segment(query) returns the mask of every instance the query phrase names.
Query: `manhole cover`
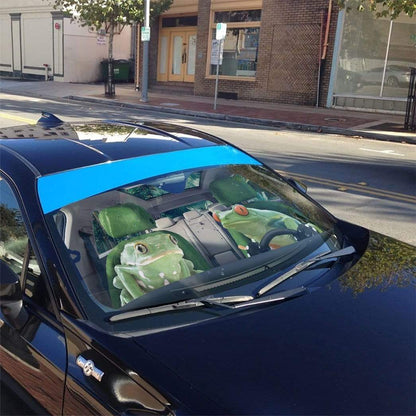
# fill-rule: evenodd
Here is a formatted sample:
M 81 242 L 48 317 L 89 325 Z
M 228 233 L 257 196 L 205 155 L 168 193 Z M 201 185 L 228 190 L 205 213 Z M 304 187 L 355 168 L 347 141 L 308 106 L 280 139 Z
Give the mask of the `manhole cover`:
M 323 119 L 326 121 L 341 121 L 343 122 L 347 120 L 344 118 L 332 118 L 331 117 Z

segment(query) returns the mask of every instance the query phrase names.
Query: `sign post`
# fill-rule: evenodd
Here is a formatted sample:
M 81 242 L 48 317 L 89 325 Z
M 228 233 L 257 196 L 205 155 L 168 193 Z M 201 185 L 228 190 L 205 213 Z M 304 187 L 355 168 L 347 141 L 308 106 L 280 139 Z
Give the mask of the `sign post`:
M 223 48 L 224 44 L 224 40 L 226 36 L 227 25 L 224 23 L 217 23 L 216 30 L 216 40 L 212 42 L 211 62 L 212 64 L 216 63 L 216 78 L 214 100 L 214 110 L 216 110 L 217 102 L 218 89 L 219 75 L 219 65 L 222 65 Z
M 148 102 L 148 82 L 149 52 L 150 30 L 150 22 L 149 24 L 150 16 L 150 0 L 145 0 L 145 16 L 144 25 L 141 29 L 141 40 L 143 43 L 143 71 L 142 76 L 141 95 L 141 99 L 140 101 L 144 102 Z

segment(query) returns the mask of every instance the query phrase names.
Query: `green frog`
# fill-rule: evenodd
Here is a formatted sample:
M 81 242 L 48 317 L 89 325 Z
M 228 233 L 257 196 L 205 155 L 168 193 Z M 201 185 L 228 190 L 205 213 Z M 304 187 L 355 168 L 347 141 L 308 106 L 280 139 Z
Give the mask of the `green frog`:
M 260 243 L 264 235 L 269 231 L 275 229 L 282 229 L 297 230 L 298 226 L 300 222 L 285 214 L 275 211 L 251 208 L 239 204 L 234 206 L 230 210 L 222 211 L 215 211 L 214 218 L 221 223 L 224 228 L 237 231 L 254 241 Z M 285 234 L 286 235 L 277 236 L 273 238 L 270 244 L 270 248 L 277 248 L 291 244 L 297 241 L 293 235 Z
M 165 233 L 150 233 L 142 236 L 135 241 L 126 244 L 120 256 L 120 265 L 116 265 L 114 269 L 117 275 L 113 280 L 113 284 L 116 288 L 121 289 L 120 297 L 121 305 L 122 306 L 148 292 L 192 275 L 201 271 L 194 269 L 194 264 L 190 261 L 184 258 L 184 254 L 177 241 L 173 235 Z

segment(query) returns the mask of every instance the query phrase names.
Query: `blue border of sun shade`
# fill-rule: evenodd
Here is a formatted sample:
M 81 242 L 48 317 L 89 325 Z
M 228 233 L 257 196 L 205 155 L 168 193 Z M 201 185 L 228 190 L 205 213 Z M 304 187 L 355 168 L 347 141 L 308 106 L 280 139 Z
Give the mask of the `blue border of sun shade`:
M 178 151 L 143 156 L 108 162 L 99 165 L 89 166 L 39 177 L 37 181 L 39 199 L 44 213 L 49 213 L 69 204 L 115 188 L 147 178 L 182 170 L 232 164 L 246 164 L 257 165 L 261 163 L 243 152 L 230 146 L 214 146 L 210 147 L 195 148 Z

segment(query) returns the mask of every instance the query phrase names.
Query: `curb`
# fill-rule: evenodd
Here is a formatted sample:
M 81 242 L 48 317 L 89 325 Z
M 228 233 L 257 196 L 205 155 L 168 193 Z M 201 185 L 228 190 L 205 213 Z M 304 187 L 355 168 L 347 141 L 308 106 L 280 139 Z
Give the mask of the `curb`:
M 356 130 L 341 128 L 275 120 L 269 119 L 253 118 L 242 116 L 230 115 L 173 108 L 150 105 L 145 105 L 137 103 L 128 103 L 115 100 L 110 103 L 121 108 L 131 108 L 154 112 L 162 112 L 170 114 L 177 114 L 192 117 L 241 123 L 257 125 L 267 127 L 319 133 L 342 135 L 358 139 L 362 138 L 383 141 L 410 144 L 416 144 L 416 133 L 413 137 L 401 136 L 397 136 L 371 131 Z M 56 96 L 45 94 L 34 93 L 29 91 L 12 91 L 6 88 L 2 92 L 15 95 L 36 97 L 63 102 L 66 101 L 75 101 L 93 103 L 110 106 L 108 99 L 103 99 L 85 96 L 67 95 L 69 96 Z
M 131 108 L 154 112 L 161 112 L 201 118 L 241 123 L 265 126 L 265 127 L 282 128 L 294 130 L 311 132 L 342 135 L 356 138 L 358 139 L 363 138 L 384 141 L 389 141 L 399 143 L 416 144 L 416 134 L 415 138 L 403 136 L 396 136 L 368 131 L 356 130 L 341 128 L 315 125 L 302 123 L 290 122 L 269 119 L 253 118 L 242 116 L 230 115 L 174 108 L 170 108 L 152 105 L 145 105 L 132 103 L 128 103 L 120 101 L 112 101 L 111 103 L 122 108 Z M 70 100 L 83 102 L 98 103 L 106 105 L 110 103 L 105 99 L 70 95 L 62 98 Z

